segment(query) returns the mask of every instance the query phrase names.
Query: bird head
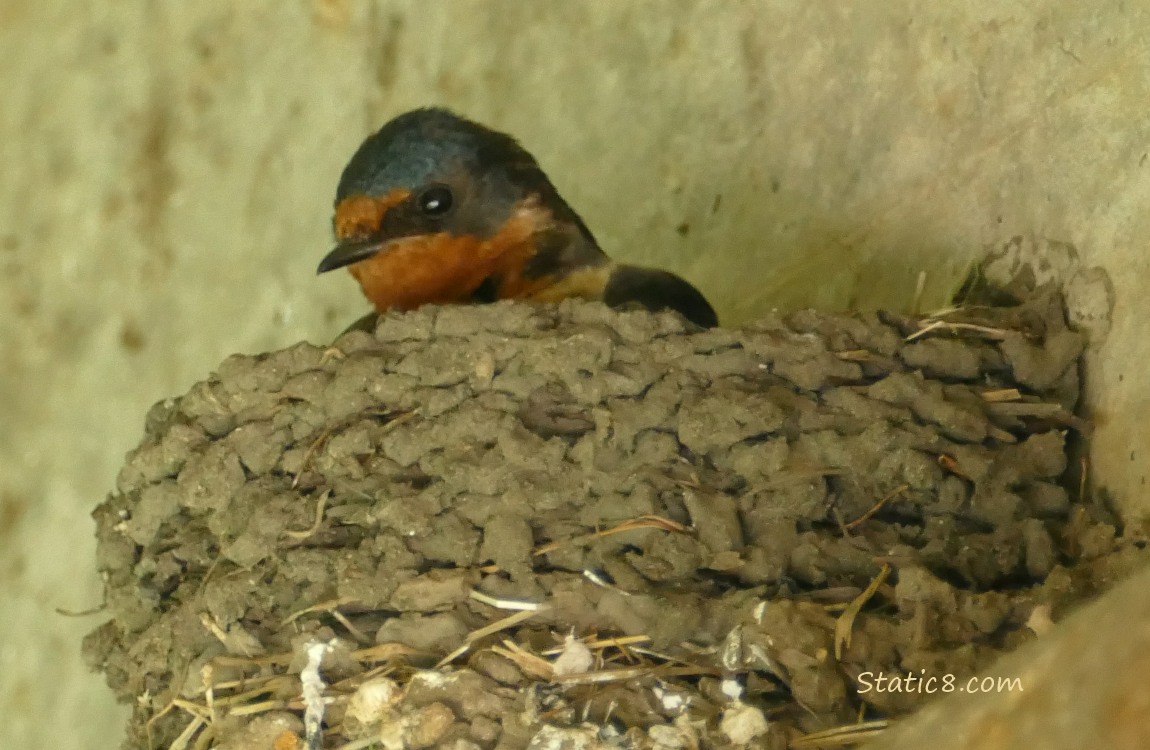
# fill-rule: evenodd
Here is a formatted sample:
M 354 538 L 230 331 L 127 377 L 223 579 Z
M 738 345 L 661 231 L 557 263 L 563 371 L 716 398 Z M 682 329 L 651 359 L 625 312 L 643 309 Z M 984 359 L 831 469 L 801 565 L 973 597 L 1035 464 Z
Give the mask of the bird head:
M 343 171 L 337 190 L 333 223 L 337 245 L 319 264 L 318 273 L 348 266 L 378 309 L 409 309 L 425 302 L 464 302 L 489 279 L 497 278 L 500 289 L 512 278 L 520 278 L 543 244 L 557 245 L 551 252 L 579 245 L 592 255 L 601 255 L 588 229 L 560 196 L 532 156 L 514 139 L 443 109 L 419 109 L 396 117 L 363 142 Z

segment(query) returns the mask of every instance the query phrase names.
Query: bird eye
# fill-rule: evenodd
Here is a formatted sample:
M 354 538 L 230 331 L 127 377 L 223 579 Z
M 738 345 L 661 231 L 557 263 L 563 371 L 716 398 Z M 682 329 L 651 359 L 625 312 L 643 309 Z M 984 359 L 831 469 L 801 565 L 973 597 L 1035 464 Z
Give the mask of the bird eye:
M 439 217 L 445 215 L 453 206 L 453 196 L 451 190 L 445 185 L 435 185 L 427 189 L 419 196 L 418 203 L 421 211 L 426 215 L 432 217 Z

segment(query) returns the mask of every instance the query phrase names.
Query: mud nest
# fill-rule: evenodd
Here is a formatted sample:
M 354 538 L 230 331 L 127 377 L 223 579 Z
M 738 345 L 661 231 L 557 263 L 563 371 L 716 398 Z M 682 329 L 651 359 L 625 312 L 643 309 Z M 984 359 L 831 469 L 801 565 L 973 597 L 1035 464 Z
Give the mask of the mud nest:
M 592 303 L 433 308 L 383 318 L 374 333 L 348 333 L 327 348 L 304 344 L 258 356 L 232 355 L 210 378 L 149 411 L 143 443 L 128 456 L 115 492 L 95 511 L 110 620 L 87 637 L 86 654 L 121 698 L 135 706 L 125 747 L 268 748 L 501 748 L 616 745 L 634 747 L 820 746 L 809 733 L 867 718 L 896 716 L 932 697 L 922 692 L 863 690 L 868 673 L 969 676 L 1032 635 L 1035 613 L 1056 618 L 1112 575 L 1117 526 L 1102 504 L 1066 490 L 1067 438 L 1083 429 L 1074 415 L 1082 341 L 1065 323 L 1060 299 L 1048 293 L 1011 308 L 958 311 L 924 320 L 879 313 L 836 316 L 805 312 L 762 320 L 737 330 L 698 331 L 671 314 L 616 312 Z

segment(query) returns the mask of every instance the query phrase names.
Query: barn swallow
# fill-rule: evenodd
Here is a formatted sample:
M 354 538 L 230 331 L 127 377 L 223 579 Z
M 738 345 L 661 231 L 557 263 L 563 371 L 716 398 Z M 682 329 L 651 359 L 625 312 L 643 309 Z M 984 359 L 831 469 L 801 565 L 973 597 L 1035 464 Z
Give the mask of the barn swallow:
M 399 115 L 365 140 L 343 170 L 337 189 L 333 224 L 337 245 L 319 264 L 318 274 L 347 266 L 377 311 L 408 310 L 430 303 L 485 303 L 506 298 L 546 303 L 576 296 L 618 307 L 636 304 L 650 310 L 673 309 L 700 327 L 717 326 L 717 316 L 705 297 L 692 285 L 674 273 L 612 262 L 603 252 L 588 227 L 561 196 L 535 160 L 515 139 L 440 108 L 423 108 Z

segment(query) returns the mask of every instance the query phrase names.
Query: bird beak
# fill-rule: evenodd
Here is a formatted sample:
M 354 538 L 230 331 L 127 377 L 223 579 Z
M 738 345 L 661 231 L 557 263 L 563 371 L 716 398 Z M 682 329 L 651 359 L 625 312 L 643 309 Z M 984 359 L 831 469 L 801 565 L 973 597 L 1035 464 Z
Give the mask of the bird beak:
M 346 240 L 341 242 L 322 259 L 317 270 L 317 275 L 350 265 L 371 257 L 385 249 L 388 241 L 376 239 L 368 240 Z

